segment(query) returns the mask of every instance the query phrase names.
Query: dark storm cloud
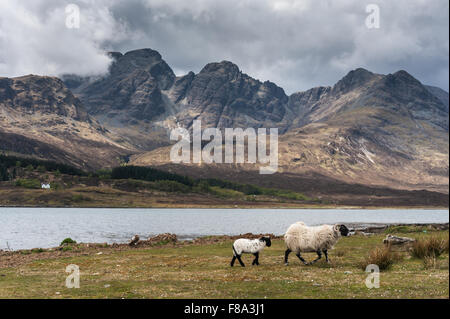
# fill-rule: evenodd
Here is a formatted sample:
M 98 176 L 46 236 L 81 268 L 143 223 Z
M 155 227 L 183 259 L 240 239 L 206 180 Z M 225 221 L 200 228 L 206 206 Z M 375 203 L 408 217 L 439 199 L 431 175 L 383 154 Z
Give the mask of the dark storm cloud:
M 77 72 L 101 72 L 108 63 L 101 50 L 115 50 L 124 52 L 138 48 L 148 47 L 158 50 L 177 74 L 184 74 L 191 70 L 198 72 L 208 62 L 227 60 L 234 62 L 246 73 L 261 80 L 270 80 L 281 86 L 289 93 L 320 85 L 331 85 L 352 69 L 363 67 L 378 73 L 389 73 L 405 69 L 424 83 L 436 85 L 448 90 L 449 50 L 448 14 L 449 4 L 447 0 L 398 0 L 394 1 L 328 0 L 246 0 L 180 0 L 176 1 L 156 0 L 71 1 L 80 5 L 82 24 L 78 33 L 59 26 L 64 17 L 64 5 L 70 1 L 32 1 L 33 7 L 24 6 L 25 1 L 8 1 L 0 3 L 0 8 L 13 10 L 22 5 L 22 13 L 11 18 L 4 9 L 0 11 L 0 44 L 14 36 L 24 40 L 16 43 L 7 54 L 0 48 L 0 73 L 8 75 L 20 73 L 43 72 L 63 73 L 75 71 L 81 62 L 85 67 Z M 377 3 L 380 9 L 380 29 L 368 29 L 365 24 L 366 4 Z M 35 65 L 30 61 L 24 65 L 19 62 L 26 53 L 42 63 Z M 27 15 L 37 17 L 37 23 L 28 27 L 23 27 Z M 4 33 L 2 20 L 6 20 L 13 35 Z M 36 36 L 38 40 L 31 43 L 27 38 L 30 34 Z

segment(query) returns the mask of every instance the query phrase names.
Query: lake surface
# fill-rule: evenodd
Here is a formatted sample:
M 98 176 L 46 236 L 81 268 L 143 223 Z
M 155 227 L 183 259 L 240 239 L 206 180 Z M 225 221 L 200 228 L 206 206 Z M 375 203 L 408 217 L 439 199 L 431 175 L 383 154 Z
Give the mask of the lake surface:
M 449 222 L 449 210 L 384 209 L 380 210 L 332 209 L 116 209 L 80 208 L 8 208 L 0 207 L 0 249 L 14 249 L 46 248 L 58 246 L 64 238 L 69 237 L 79 242 L 90 242 L 103 243 L 126 242 L 136 233 L 142 238 L 168 232 L 177 234 L 180 239 L 189 239 L 206 235 L 236 235 L 249 232 L 256 233 L 272 233 L 276 235 L 282 235 L 289 225 L 297 221 L 303 221 L 309 225 L 344 223 L 352 225 L 364 225 L 398 223 L 442 223 Z

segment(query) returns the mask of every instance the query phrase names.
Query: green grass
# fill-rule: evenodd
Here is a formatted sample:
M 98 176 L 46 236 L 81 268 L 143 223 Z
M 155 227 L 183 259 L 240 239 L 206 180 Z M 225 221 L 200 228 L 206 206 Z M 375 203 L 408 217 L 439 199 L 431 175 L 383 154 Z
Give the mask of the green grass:
M 245 195 L 241 192 L 230 189 L 226 189 L 215 186 L 212 187 L 210 187 L 210 193 L 217 196 L 225 198 L 237 198 L 242 197 Z
M 71 201 L 77 203 L 84 202 L 88 202 L 93 200 L 90 197 L 79 194 L 76 194 L 71 197 Z
M 386 228 L 384 232 L 387 234 L 398 233 L 425 233 L 435 231 L 431 226 L 413 225 L 393 225 L 395 226 L 390 226 Z
M 252 255 L 244 255 L 243 259 L 247 267 L 236 266 L 231 268 L 229 264 L 231 257 L 231 241 L 200 245 L 163 246 L 117 250 L 109 248 L 98 248 L 86 255 L 35 260 L 21 266 L 0 269 L 0 298 L 449 298 L 449 288 L 448 253 L 441 255 L 437 260 L 439 267 L 425 267 L 422 260 L 411 257 L 407 252 L 387 270 L 380 274 L 380 289 L 368 289 L 365 285 L 365 280 L 368 274 L 359 267 L 371 250 L 380 246 L 384 235 L 380 234 L 369 237 L 355 236 L 341 239 L 334 250 L 330 251 L 331 264 L 327 264 L 322 260 L 311 266 L 305 266 L 291 253 L 289 267 L 283 264 L 284 243 L 280 240 L 273 240 L 273 245 L 262 252 L 260 256 L 260 266 L 251 266 Z M 70 264 L 77 264 L 80 268 L 81 274 L 80 289 L 65 289 L 65 267 Z M 315 259 L 315 254 L 303 254 L 307 260 Z M 448 238 L 448 232 L 438 232 L 444 238 Z M 410 236 L 430 236 L 426 234 L 414 234 Z M 97 255 L 97 251 L 103 251 L 102 255 Z

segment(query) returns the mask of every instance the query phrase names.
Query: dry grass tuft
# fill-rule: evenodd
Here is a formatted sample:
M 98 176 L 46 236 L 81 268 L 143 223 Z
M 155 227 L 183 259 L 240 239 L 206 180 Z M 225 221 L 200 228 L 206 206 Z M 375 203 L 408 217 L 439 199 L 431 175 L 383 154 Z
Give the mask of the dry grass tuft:
M 449 248 L 449 238 L 440 238 L 436 236 L 433 236 L 425 239 L 420 239 L 415 242 L 414 243 L 411 250 L 411 255 L 416 258 L 422 259 L 429 258 L 435 258 L 440 256 L 443 252 L 448 252 Z
M 423 259 L 424 268 L 427 269 L 433 269 L 444 270 L 449 268 L 448 259 L 446 260 L 441 260 L 436 257 L 432 256 L 428 256 Z
M 400 255 L 391 251 L 390 246 L 385 246 L 381 247 L 378 247 L 370 251 L 368 255 L 365 259 L 361 264 L 361 267 L 364 271 L 368 265 L 373 264 L 377 265 L 381 271 L 390 269 L 393 264 L 401 259 Z
M 448 255 L 449 251 L 449 237 L 448 237 L 444 239 L 443 238 L 442 249 L 443 247 L 443 252 L 447 253 Z

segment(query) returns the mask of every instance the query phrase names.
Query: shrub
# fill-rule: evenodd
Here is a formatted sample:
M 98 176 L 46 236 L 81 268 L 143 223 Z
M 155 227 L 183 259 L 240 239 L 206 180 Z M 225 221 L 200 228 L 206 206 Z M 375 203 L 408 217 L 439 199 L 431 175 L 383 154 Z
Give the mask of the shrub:
M 384 246 L 382 247 L 378 247 L 370 251 L 368 255 L 365 259 L 363 263 L 361 263 L 361 267 L 364 271 L 368 265 L 373 264 L 377 265 L 379 267 L 380 271 L 387 270 L 397 261 L 401 258 L 396 254 L 391 251 L 390 246 Z
M 412 250 L 411 251 L 411 255 L 416 258 L 423 259 L 430 257 L 436 257 L 440 256 L 443 252 L 448 252 L 448 238 L 444 239 L 440 238 L 436 236 L 433 236 L 428 238 L 416 240 L 413 244 Z
M 21 187 L 22 187 L 33 189 L 40 189 L 41 187 L 41 183 L 36 179 L 20 179 L 16 181 L 15 185 Z
M 72 240 L 74 239 L 69 238 L 65 238 L 60 244 L 60 246 L 74 244 L 76 244 L 76 241 Z

